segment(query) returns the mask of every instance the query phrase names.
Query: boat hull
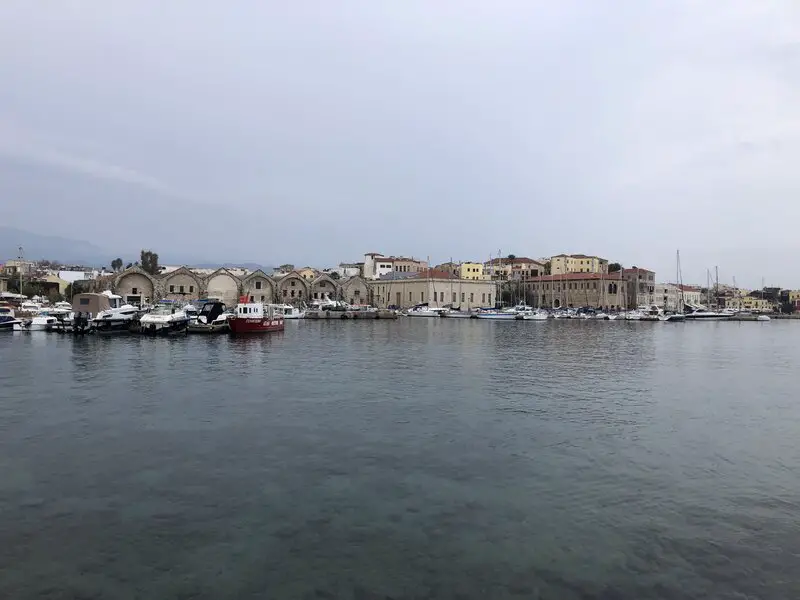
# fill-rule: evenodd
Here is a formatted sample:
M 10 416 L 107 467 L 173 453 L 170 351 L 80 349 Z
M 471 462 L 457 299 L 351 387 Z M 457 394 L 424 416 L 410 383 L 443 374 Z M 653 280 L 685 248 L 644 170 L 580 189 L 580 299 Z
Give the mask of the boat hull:
M 284 330 L 284 319 L 280 318 L 248 318 L 235 317 L 227 319 L 231 334 L 238 335 L 266 333 L 275 332 Z
M 468 319 L 475 318 L 475 314 L 467 313 L 457 312 L 453 311 L 455 312 L 450 312 L 442 313 L 442 317 L 450 319 Z
M 503 313 L 499 314 L 478 314 L 477 317 L 478 319 L 489 320 L 493 320 L 512 321 L 517 319 L 517 315 L 512 313 Z

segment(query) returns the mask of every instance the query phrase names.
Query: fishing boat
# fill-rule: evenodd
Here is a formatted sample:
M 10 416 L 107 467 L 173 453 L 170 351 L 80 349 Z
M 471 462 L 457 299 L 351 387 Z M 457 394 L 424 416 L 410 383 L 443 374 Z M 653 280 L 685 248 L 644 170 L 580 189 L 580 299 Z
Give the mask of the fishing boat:
M 305 317 L 305 310 L 299 308 L 295 306 L 288 304 L 284 304 L 282 305 L 278 305 L 279 309 L 282 311 L 284 320 L 294 320 L 301 319 Z
M 231 333 L 236 335 L 243 334 L 266 333 L 284 330 L 284 317 L 281 305 L 262 304 L 248 301 L 247 296 L 241 296 L 233 314 L 228 319 L 228 323 Z
M 174 301 L 162 300 L 148 313 L 142 316 L 139 320 L 139 332 L 146 335 L 157 336 L 169 336 L 184 335 L 188 333 L 188 326 L 190 319 L 183 307 Z

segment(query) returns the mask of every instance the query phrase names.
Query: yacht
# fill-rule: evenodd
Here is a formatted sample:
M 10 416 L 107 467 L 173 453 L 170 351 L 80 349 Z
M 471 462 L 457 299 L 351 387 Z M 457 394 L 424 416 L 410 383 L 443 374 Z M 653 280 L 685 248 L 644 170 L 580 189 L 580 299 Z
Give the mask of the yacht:
M 155 305 L 152 311 L 142 316 L 139 320 L 139 331 L 144 334 L 156 336 L 157 335 L 165 336 L 183 334 L 187 334 L 187 328 L 190 319 L 183 307 L 179 306 L 176 302 L 163 300 Z
M 30 301 L 24 301 L 20 306 L 20 312 L 34 314 L 38 314 L 41 309 L 42 305 L 38 303 Z
M 134 305 L 122 303 L 122 297 L 109 291 L 105 291 L 94 296 L 105 296 L 105 306 L 99 306 L 100 310 L 95 313 L 90 323 L 92 329 L 105 333 L 120 331 L 128 331 L 139 315 L 139 309 Z M 78 312 L 75 306 L 75 301 L 73 298 L 73 310 Z M 98 299 L 100 303 L 104 303 L 102 299 Z M 80 296 L 89 296 L 87 293 Z
M 476 318 L 486 320 L 498 320 L 505 321 L 516 320 L 521 313 L 517 313 L 515 309 L 505 309 L 501 310 L 491 309 L 489 310 L 481 310 L 476 314 Z
M 16 318 L 14 309 L 9 304 L 3 303 L 0 306 L 0 330 L 11 330 L 15 324 L 21 324 L 20 320 Z
M 406 316 L 413 317 L 428 317 L 433 318 L 442 316 L 442 313 L 447 311 L 447 309 L 430 307 L 426 302 L 412 307 L 405 312 Z
M 441 316 L 447 318 L 475 318 L 475 313 L 468 311 L 461 311 L 459 307 L 459 309 L 454 308 L 451 306 L 441 313 Z
M 731 311 L 713 311 L 703 307 L 695 307 L 690 312 L 686 312 L 684 316 L 686 320 L 724 320 L 729 319 L 735 314 Z

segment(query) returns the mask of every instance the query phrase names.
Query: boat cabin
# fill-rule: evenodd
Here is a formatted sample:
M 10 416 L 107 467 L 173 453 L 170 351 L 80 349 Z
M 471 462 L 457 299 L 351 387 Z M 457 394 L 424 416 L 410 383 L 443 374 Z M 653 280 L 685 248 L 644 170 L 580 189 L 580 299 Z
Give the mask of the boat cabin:
M 226 306 L 223 302 L 210 301 L 203 304 L 198 314 L 198 321 L 202 323 L 211 323 L 226 311 Z
M 76 315 L 89 316 L 95 316 L 100 312 L 111 309 L 108 296 L 104 294 L 92 293 L 82 293 L 73 296 L 72 305 L 72 309 Z

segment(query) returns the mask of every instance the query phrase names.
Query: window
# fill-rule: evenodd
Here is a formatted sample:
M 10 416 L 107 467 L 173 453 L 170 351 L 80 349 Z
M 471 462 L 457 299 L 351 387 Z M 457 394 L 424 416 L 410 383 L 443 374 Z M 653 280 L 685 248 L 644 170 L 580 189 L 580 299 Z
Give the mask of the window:
M 490 293 L 488 296 L 488 303 L 491 307 L 492 303 L 492 297 Z
M 462 292 L 461 295 L 461 301 L 462 303 L 465 302 L 465 293 Z
M 421 292 L 421 302 L 424 302 L 425 300 L 425 293 L 423 292 Z
M 257 290 L 261 290 L 262 288 L 262 283 L 260 280 L 255 282 L 255 289 Z
M 285 289 L 281 291 L 283 292 L 282 293 L 283 297 L 286 297 L 287 295 L 287 290 Z
M 452 301 L 454 304 L 457 300 L 457 296 L 456 292 L 453 292 L 452 295 Z
M 399 306 L 401 303 L 401 292 L 396 292 L 396 304 Z
M 485 303 L 486 301 L 486 295 L 484 292 L 482 295 L 482 303 L 486 304 Z
M 303 296 L 303 292 L 302 290 L 298 290 L 298 297 L 302 298 Z
M 132 294 L 135 295 L 138 293 L 138 289 L 135 287 L 133 287 L 132 290 Z
M 294 298 L 295 296 L 295 290 L 291 290 L 291 297 Z
M 290 284 L 293 287 L 295 287 L 296 283 L 296 281 L 291 281 Z
M 474 301 L 474 293 L 470 293 L 470 303 L 473 303 Z
M 412 296 L 412 292 L 409 292 L 409 302 L 413 302 Z
M 443 302 L 444 300 L 444 292 L 440 292 L 440 302 Z
M 323 281 L 321 282 L 320 283 L 320 287 L 322 288 L 326 287 L 327 283 L 328 282 Z
M 184 286 L 179 286 L 179 293 L 184 293 Z
M 263 295 L 260 296 L 260 301 L 263 302 L 265 301 L 265 296 Z
M 191 285 L 189 287 L 189 293 L 193 293 L 194 291 L 194 287 L 195 286 Z
M 250 298 L 250 302 L 254 302 L 254 296 L 251 295 Z
M 170 293 L 174 293 L 174 290 L 175 286 L 174 285 L 170 285 L 169 287 L 169 291 Z
M 318 293 L 316 292 L 314 292 L 313 297 L 316 299 L 318 299 Z

